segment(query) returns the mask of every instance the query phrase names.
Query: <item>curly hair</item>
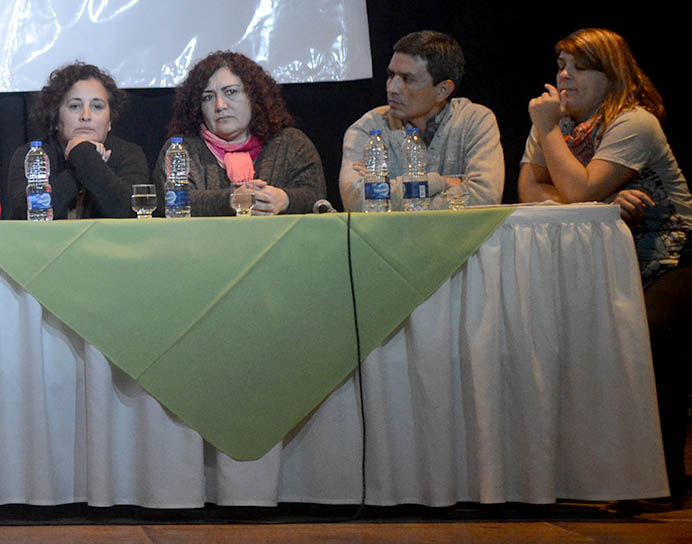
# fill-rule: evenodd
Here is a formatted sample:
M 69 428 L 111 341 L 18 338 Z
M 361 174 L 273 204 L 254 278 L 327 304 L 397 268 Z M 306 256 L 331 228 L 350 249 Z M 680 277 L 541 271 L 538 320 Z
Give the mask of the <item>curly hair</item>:
M 431 76 L 435 85 L 447 79 L 452 80 L 455 86 L 455 95 L 459 88 L 464 71 L 465 59 L 459 43 L 452 37 L 440 32 L 429 30 L 424 30 L 411 33 L 399 39 L 393 47 L 394 52 L 401 53 L 420 58 L 426 61 L 427 69 Z
M 622 112 L 636 106 L 640 106 L 656 116 L 659 120 L 663 119 L 665 113 L 661 96 L 635 60 L 625 39 L 621 36 L 607 29 L 585 28 L 576 31 L 558 42 L 555 47 L 555 53 L 566 52 L 579 61 L 584 68 L 603 72 L 608 80 L 608 87 L 605 98 L 596 115 L 601 118 L 605 127 Z
M 60 67 L 51 72 L 47 83 L 38 94 L 37 99 L 30 115 L 32 120 L 43 132 L 50 133 L 57 131 L 59 110 L 65 96 L 73 85 L 79 81 L 95 79 L 101 82 L 107 93 L 111 121 L 115 121 L 121 112 L 126 101 L 126 93 L 118 88 L 112 77 L 107 73 L 96 66 L 77 61 L 77 62 Z
M 218 69 L 226 67 L 241 80 L 251 106 L 251 119 L 249 127 L 250 133 L 258 137 L 260 141 L 265 142 L 284 128 L 292 123 L 292 118 L 287 109 L 278 84 L 262 67 L 244 55 L 228 51 L 216 51 L 200 61 L 192 68 L 187 77 L 176 89 L 172 120 L 169 126 L 169 135 L 198 134 L 200 126 L 203 122 L 202 107 L 202 94 L 212 76 Z

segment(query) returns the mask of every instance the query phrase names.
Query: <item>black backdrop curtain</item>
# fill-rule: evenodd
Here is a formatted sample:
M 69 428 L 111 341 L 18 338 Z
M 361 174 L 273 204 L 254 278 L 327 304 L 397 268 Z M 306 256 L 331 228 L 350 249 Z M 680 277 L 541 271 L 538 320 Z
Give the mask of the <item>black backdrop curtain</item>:
M 547 8 L 539 3 L 484 1 L 451 2 L 442 0 L 419 1 L 369 0 L 367 4 L 373 63 L 373 79 L 338 83 L 292 84 L 283 86 L 284 95 L 297 123 L 315 143 L 322 157 L 328 186 L 328 198 L 341 210 L 338 186 L 342 136 L 347 127 L 369 108 L 386 103 L 385 74 L 394 42 L 409 31 L 433 28 L 454 35 L 461 44 L 467 60 L 461 94 L 492 109 L 498 118 L 506 160 L 506 186 L 503 202 L 515 202 L 519 162 L 530 126 L 527 108 L 528 101 L 542 92 L 544 82 L 554 83 L 556 68 L 553 46 L 558 40 L 578 28 L 589 26 L 607 27 L 623 35 L 629 42 L 635 57 L 663 96 L 667 112 L 664 129 L 683 172 L 690 176 L 690 163 L 687 142 L 682 133 L 690 121 L 689 108 L 684 105 L 681 78 L 690 51 L 683 36 L 690 30 L 678 10 L 662 2 L 649 6 L 645 14 L 634 12 L 630 2 L 622 8 L 606 2 L 552 3 Z M 129 91 L 129 106 L 112 130 L 118 135 L 141 145 L 147 155 L 151 169 L 166 136 L 174 92 L 171 88 Z M 0 187 L 4 184 L 11 156 L 15 148 L 39 134 L 26 118 L 33 97 L 31 93 L 0 93 Z

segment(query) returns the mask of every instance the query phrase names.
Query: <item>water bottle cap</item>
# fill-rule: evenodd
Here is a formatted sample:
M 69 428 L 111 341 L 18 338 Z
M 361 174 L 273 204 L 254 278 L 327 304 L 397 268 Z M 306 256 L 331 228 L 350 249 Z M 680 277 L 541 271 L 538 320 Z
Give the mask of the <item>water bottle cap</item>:
M 407 134 L 416 134 L 419 132 L 418 128 L 412 127 L 410 127 L 406 129 Z
M 178 136 L 173 136 L 175 137 L 171 137 L 171 143 L 182 143 L 183 139 L 182 137 Z
M 374 130 L 370 130 L 369 134 L 372 135 L 381 135 L 381 130 L 377 129 L 372 129 Z
M 39 140 L 35 140 L 30 142 L 30 147 L 41 147 L 42 145 L 42 141 Z

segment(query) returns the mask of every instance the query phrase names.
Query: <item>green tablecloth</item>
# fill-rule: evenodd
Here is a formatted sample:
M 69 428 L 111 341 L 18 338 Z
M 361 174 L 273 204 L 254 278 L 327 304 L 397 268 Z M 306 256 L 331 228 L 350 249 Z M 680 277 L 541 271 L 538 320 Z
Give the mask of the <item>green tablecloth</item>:
M 347 213 L 258 218 L 195 218 L 184 220 L 96 220 L 31 223 L 20 221 L 0 221 L 0 267 L 37 300 L 143 386 L 164 405 L 215 446 L 238 460 L 260 458 L 316 408 L 358 366 L 347 248 Z M 503 207 L 463 211 L 351 215 L 351 252 L 363 358 L 380 344 L 485 241 L 514 209 Z

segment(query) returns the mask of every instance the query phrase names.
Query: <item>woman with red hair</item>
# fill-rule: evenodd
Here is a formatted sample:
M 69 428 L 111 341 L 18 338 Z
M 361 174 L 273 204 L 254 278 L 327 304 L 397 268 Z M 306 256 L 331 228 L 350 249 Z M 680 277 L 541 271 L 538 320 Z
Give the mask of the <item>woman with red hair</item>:
M 589 201 L 604 201 L 617 203 L 634 236 L 645 295 L 668 475 L 672 494 L 678 498 L 684 491 L 684 453 L 690 358 L 686 338 L 691 326 L 692 288 L 692 196 L 659 123 L 664 113 L 661 96 L 636 62 L 626 41 L 616 33 L 603 29 L 581 29 L 556 44 L 558 70 L 556 85 L 545 84 L 546 92 L 529 102 L 529 112 L 533 126 L 526 145 L 519 176 L 519 196 L 523 203 L 550 200 L 566 203 Z

